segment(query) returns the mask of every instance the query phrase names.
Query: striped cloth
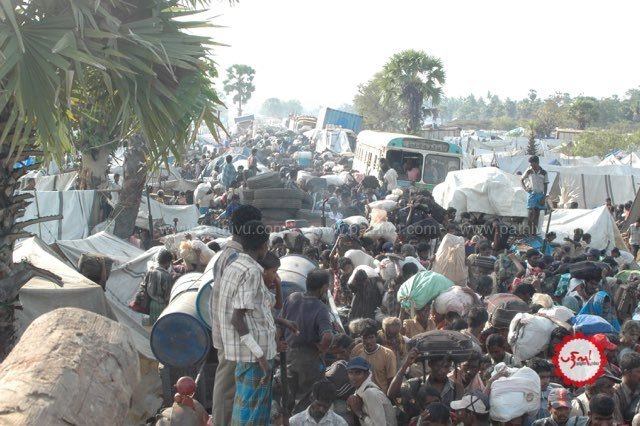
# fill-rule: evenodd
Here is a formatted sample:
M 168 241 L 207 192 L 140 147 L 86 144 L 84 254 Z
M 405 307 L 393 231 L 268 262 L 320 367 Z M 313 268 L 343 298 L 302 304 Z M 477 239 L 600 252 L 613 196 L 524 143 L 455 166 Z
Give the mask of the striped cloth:
M 261 426 L 270 424 L 271 418 L 272 392 L 272 380 L 270 378 L 266 385 L 262 386 L 259 383 L 264 374 L 262 370 L 257 362 L 237 362 L 235 371 L 236 387 L 231 424 L 233 426 Z M 273 369 L 274 362 L 273 360 L 269 361 L 270 369 Z
M 154 300 L 151 300 L 150 303 L 149 317 L 152 324 L 156 322 L 163 310 L 166 308 L 167 304 L 160 303 Z

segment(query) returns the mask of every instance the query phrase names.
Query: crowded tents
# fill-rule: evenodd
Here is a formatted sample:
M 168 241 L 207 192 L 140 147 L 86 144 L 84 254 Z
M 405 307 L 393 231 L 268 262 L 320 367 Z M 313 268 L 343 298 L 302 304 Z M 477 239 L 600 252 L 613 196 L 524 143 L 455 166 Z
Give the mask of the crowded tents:
M 588 205 L 562 200 L 574 168 L 550 165 L 544 158 L 527 157 L 523 174 L 493 166 L 450 171 L 431 187 L 403 183 L 411 167 L 396 170 L 381 160 L 379 175 L 368 175 L 354 166 L 359 154 L 320 145 L 302 135 L 264 131 L 213 153 L 198 154 L 172 166 L 169 178 L 151 181 L 142 200 L 131 239 L 116 238 L 108 219 L 95 227 L 96 218 L 102 218 L 104 192 L 74 190 L 65 179 L 58 196 L 55 185 L 22 189 L 39 197 L 24 218 L 54 215 L 54 220 L 27 228 L 38 236 L 23 242 L 15 254 L 50 264 L 66 283 L 63 289 L 40 279 L 22 288 L 21 332 L 38 317 L 58 307 L 78 307 L 120 322 L 132 333 L 146 387 L 130 410 L 138 423 L 165 424 L 179 418 L 190 424 L 317 424 L 348 425 L 507 424 L 514 425 L 595 424 L 604 418 L 625 425 L 640 421 L 639 397 L 640 269 L 636 261 L 640 243 L 640 220 L 611 202 L 611 191 L 590 192 Z M 589 383 L 568 383 L 557 365 L 558 345 L 575 335 L 588 337 L 603 350 L 602 370 Z M 615 172 L 608 163 L 601 172 L 603 188 L 610 188 L 616 177 L 635 180 L 635 173 Z M 165 182 L 196 181 L 185 192 Z M 635 198 L 634 187 L 620 197 Z

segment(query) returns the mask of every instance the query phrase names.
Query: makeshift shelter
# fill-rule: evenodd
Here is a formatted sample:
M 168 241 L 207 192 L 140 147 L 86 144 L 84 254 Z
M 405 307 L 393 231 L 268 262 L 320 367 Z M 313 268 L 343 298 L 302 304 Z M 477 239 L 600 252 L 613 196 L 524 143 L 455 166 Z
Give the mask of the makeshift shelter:
M 188 230 L 198 226 L 199 211 L 195 205 L 166 205 L 150 198 L 149 203 L 151 209 L 151 213 L 153 221 L 162 221 L 162 224 L 173 225 L 173 219 L 178 219 L 177 228 L 180 231 Z M 136 226 L 145 229 L 149 229 L 148 215 L 149 217 L 149 209 L 146 197 L 143 198 L 140 205 L 140 209 L 136 221 Z
M 65 256 L 72 265 L 77 265 L 80 256 L 84 253 L 94 253 L 103 255 L 111 258 L 114 262 L 114 268 L 126 263 L 132 259 L 142 254 L 144 251 L 113 235 L 103 231 L 84 239 L 74 240 L 59 240 L 55 242 L 54 248 Z
M 63 217 L 59 219 L 43 222 L 27 226 L 24 230 L 37 236 L 49 245 L 57 240 L 81 239 L 90 236 L 90 226 L 95 223 L 96 216 L 99 210 L 99 199 L 96 191 L 27 191 L 34 195 L 26 209 L 23 217 L 24 221 L 59 215 Z
M 552 212 L 549 229 L 557 234 L 556 242 L 562 242 L 566 237 L 572 238 L 574 234 L 574 229 L 580 228 L 586 233 L 591 234 L 592 238 L 590 246 L 601 250 L 605 249 L 609 250 L 615 246 L 623 250 L 628 250 L 616 225 L 614 218 L 605 206 L 592 209 L 557 209 Z M 546 229 L 546 222 L 545 227 L 540 229 Z
M 37 176 L 35 179 L 35 189 L 38 191 L 65 191 L 70 190 L 74 187 L 78 172 L 69 172 L 67 173 L 63 173 L 51 175 Z
M 578 202 L 578 207 L 590 209 L 604 204 L 606 198 L 611 198 L 614 204 L 621 204 L 634 199 L 640 187 L 640 170 L 626 166 L 609 165 L 605 166 L 580 167 L 556 166 L 546 165 L 545 169 L 551 173 L 557 173 L 557 178 L 549 181 L 553 183 L 549 191 L 549 198 L 554 201 L 559 199 L 563 192 L 573 194 L 574 201 Z
M 444 182 L 436 186 L 433 191 L 434 200 L 445 208 L 454 207 L 459 213 L 466 212 L 475 212 L 502 216 L 527 217 L 527 193 L 522 187 L 519 177 L 506 173 L 496 167 L 488 167 L 449 172 Z
M 116 302 L 98 285 L 83 276 L 59 257 L 39 238 L 34 237 L 17 242 L 13 254 L 14 263 L 25 259 L 36 266 L 50 271 L 61 277 L 62 286 L 48 280 L 37 277 L 33 278 L 20 290 L 19 297 L 23 309 L 16 311 L 16 323 L 18 334 L 21 335 L 32 322 L 41 315 L 62 307 L 74 307 L 93 312 L 123 324 L 127 329 L 140 356 L 140 371 L 141 379 L 134 393 L 126 424 L 138 424 L 154 414 L 161 404 L 160 392 L 160 380 L 157 374 L 157 363 L 149 345 L 149 334 L 138 320 L 134 320 L 126 314 L 130 309 Z
M 337 130 L 320 130 L 314 135 L 314 139 L 316 146 L 316 152 L 321 153 L 328 151 L 339 154 L 352 154 L 355 147 L 355 142 L 356 136 L 351 130 L 343 129 Z

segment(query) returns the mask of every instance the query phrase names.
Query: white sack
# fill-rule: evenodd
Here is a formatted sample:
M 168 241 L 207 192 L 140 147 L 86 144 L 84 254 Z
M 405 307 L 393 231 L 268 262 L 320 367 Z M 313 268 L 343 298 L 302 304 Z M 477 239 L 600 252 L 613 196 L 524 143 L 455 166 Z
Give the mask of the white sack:
M 456 285 L 465 286 L 468 278 L 468 270 L 466 264 L 465 242 L 464 237 L 460 237 L 447 233 L 440 244 L 436 253 L 435 260 L 432 270 L 445 276 L 454 282 Z
M 397 204 L 397 202 L 392 200 L 378 200 L 380 201 L 375 201 L 371 203 L 368 205 L 370 209 L 379 208 L 377 209 L 382 209 L 388 212 L 396 208 Z
M 434 308 L 437 313 L 443 315 L 447 314 L 449 312 L 457 312 L 459 315 L 464 316 L 468 314 L 469 310 L 475 306 L 480 306 L 481 302 L 471 289 L 458 286 L 453 286 L 452 288 L 438 296 L 434 302 Z
M 355 249 L 351 249 L 346 252 L 344 256 L 346 258 L 350 258 L 355 268 L 362 265 L 365 265 L 371 268 L 375 268 L 375 259 L 371 256 L 364 252 L 365 251 Z
M 387 241 L 395 243 L 397 236 L 396 228 L 392 223 L 388 222 L 382 222 L 384 223 L 377 224 L 373 226 L 366 232 L 364 236 L 371 238 L 375 240 L 382 238 Z
M 496 380 L 492 385 L 490 397 L 490 416 L 492 420 L 502 422 L 507 422 L 528 413 L 535 416 L 540 407 L 540 379 L 537 373 L 528 367 L 524 367 L 519 369 L 508 377 L 502 377 Z M 504 363 L 499 363 L 496 367 L 496 371 L 504 367 Z
M 511 322 L 509 329 L 508 342 L 512 349 L 514 357 L 518 363 L 528 360 L 534 357 L 539 353 L 547 348 L 551 338 L 551 333 L 557 326 L 552 321 L 545 317 L 524 313 L 518 313 Z

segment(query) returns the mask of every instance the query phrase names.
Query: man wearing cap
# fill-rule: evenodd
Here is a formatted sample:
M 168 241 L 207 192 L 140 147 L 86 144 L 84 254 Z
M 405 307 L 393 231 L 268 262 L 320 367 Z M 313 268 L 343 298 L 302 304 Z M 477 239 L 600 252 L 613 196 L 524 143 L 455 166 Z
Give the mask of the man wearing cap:
M 487 426 L 491 424 L 489 414 L 489 399 L 482 391 L 473 391 L 467 393 L 459 400 L 451 402 L 450 406 L 451 410 L 455 413 L 458 425 L 462 424 L 465 426 Z
M 347 399 L 347 406 L 358 418 L 362 426 L 396 426 L 397 423 L 394 409 L 389 399 L 371 379 L 370 364 L 362 357 L 355 357 L 348 362 L 347 369 L 350 383 L 357 391 Z
M 548 407 L 551 414 L 549 417 L 537 420 L 531 425 L 536 426 L 562 426 L 566 425 L 575 426 L 587 426 L 589 419 L 588 417 L 570 417 L 571 407 L 571 396 L 568 390 L 561 388 L 555 388 L 549 393 L 548 402 Z
M 529 194 L 527 203 L 527 207 L 529 211 L 528 220 L 529 231 L 531 235 L 537 235 L 537 228 L 539 220 L 540 210 L 546 210 L 546 204 L 545 202 L 548 184 L 548 175 L 546 171 L 540 167 L 538 156 L 533 155 L 529 159 L 530 166 L 523 175 L 521 182 L 524 188 Z

